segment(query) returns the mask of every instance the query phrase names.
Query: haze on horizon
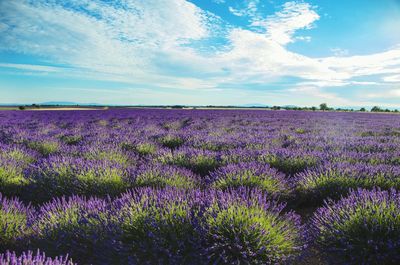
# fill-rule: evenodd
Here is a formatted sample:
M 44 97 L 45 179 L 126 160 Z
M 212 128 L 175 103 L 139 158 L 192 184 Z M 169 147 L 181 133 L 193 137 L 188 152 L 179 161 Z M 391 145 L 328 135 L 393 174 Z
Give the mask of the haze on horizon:
M 365 106 L 400 107 L 400 0 L 367 1 L 359 0 L 339 0 L 335 1 L 317 0 L 291 1 L 263 0 L 145 0 L 122 0 L 114 1 L 82 0 L 63 1 L 57 0 L 0 0 L 0 103 L 25 103 L 53 101 L 68 101 L 81 103 L 126 104 L 239 105 L 253 103 L 272 105 L 315 106 L 324 101 L 331 106 Z

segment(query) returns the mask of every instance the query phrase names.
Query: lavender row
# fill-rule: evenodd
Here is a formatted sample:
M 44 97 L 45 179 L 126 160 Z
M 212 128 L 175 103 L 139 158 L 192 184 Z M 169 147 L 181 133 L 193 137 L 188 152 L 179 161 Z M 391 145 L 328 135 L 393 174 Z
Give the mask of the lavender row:
M 399 264 L 399 251 L 398 192 L 400 184 L 400 116 L 383 114 L 274 111 L 160 110 L 112 109 L 105 111 L 8 111 L 0 112 L 0 193 L 9 198 L 18 196 L 24 203 L 14 199 L 3 199 L 4 219 L 1 238 L 2 251 L 11 250 L 0 257 L 1 263 L 29 261 L 64 263 L 71 262 L 101 264 L 194 264 L 198 263 L 233 264 L 265 264 L 288 263 L 310 255 L 319 256 L 328 263 L 350 264 Z M 297 216 L 289 208 L 305 217 L 302 226 Z
M 350 189 L 364 188 L 369 189 L 377 187 L 387 190 L 400 188 L 400 166 L 381 164 L 376 165 L 364 163 L 336 162 L 321 162 L 321 156 L 306 156 L 302 157 L 277 155 L 269 153 L 265 153 L 247 157 L 239 153 L 216 157 L 207 152 L 189 149 L 179 150 L 175 152 L 164 153 L 152 161 L 142 162 L 136 165 L 125 166 L 108 160 L 90 160 L 78 157 L 52 156 L 26 166 L 11 160 L 0 161 L 0 192 L 9 197 L 18 196 L 25 202 L 40 203 L 62 196 L 81 195 L 87 196 L 114 197 L 132 188 L 147 187 L 161 188 L 170 187 L 185 189 L 219 189 L 223 190 L 241 188 L 258 189 L 266 193 L 270 197 L 297 202 L 306 205 L 318 205 L 328 198 L 337 198 L 348 193 Z M 300 173 L 292 174 L 285 173 L 283 169 L 290 171 L 301 167 Z M 229 160 L 226 164 L 220 161 Z
M 24 205 L 16 199 L 12 200 L 1 198 L 1 249 L 40 248 L 55 259 L 46 259 L 39 251 L 36 257 L 30 252 L 19 257 L 10 252 L 0 256 L 0 264 L 35 264 L 34 260 L 49 264 L 73 264 L 68 256 L 82 264 L 220 264 L 286 264 L 306 257 L 309 249 L 314 248 L 325 254 L 324 259 L 340 261 L 344 264 L 398 264 L 400 260 L 400 195 L 396 190 L 384 191 L 378 189 L 368 190 L 356 190 L 337 201 L 327 200 L 322 208 L 317 209 L 307 225 L 302 225 L 298 215 L 284 210 L 285 205 L 269 199 L 261 192 L 245 190 L 223 192 L 214 190 L 206 193 L 198 190 L 187 191 L 172 189 L 157 190 L 145 188 L 130 191 L 114 200 L 77 197 L 56 199 L 38 208 L 32 208 Z
M 72 260 L 84 264 L 203 264 L 207 263 L 222 264 L 239 264 L 246 263 L 259 264 L 288 262 L 298 257 L 306 244 L 305 231 L 299 216 L 292 212 L 284 212 L 284 204 L 269 199 L 261 192 L 245 190 L 223 192 L 214 190 L 206 192 L 195 190 L 188 191 L 173 189 L 158 190 L 143 188 L 130 191 L 113 200 L 94 198 L 86 198 L 77 196 L 56 199 L 36 208 L 24 205 L 16 199 L 1 198 L 0 249 L 7 250 L 40 249 L 50 256 L 63 256 L 66 252 Z

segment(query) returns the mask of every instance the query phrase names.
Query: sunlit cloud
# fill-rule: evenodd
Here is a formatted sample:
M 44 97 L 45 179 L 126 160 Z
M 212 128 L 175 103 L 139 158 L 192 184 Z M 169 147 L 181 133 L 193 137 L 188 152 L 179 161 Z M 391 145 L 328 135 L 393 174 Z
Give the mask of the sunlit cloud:
M 218 91 L 222 89 L 251 90 L 252 85 L 269 87 L 288 78 L 296 79 L 291 88 L 285 87 L 281 91 L 312 94 L 322 99 L 338 100 L 343 96 L 325 90 L 334 87 L 364 86 L 395 85 L 400 83 L 400 46 L 368 54 L 356 55 L 343 48 L 330 48 L 332 57 L 313 57 L 292 50 L 289 45 L 298 42 L 312 42 L 313 38 L 304 33 L 317 27 L 320 20 L 324 19 L 319 13 L 318 7 L 302 1 L 291 1 L 277 7 L 277 11 L 271 14 L 261 12 L 261 1 L 244 1 L 236 6 L 227 1 L 213 0 L 234 15 L 248 18 L 247 26 L 235 25 L 209 10 L 203 9 L 193 3 L 182 0 L 119 1 L 108 3 L 101 1 L 71 1 L 68 5 L 58 1 L 16 1 L 0 1 L 0 50 L 40 57 L 37 63 L 10 63 L 0 62 L 0 69 L 12 69 L 34 73 L 44 72 L 55 75 L 133 84 L 137 87 L 155 87 L 167 90 L 172 89 Z

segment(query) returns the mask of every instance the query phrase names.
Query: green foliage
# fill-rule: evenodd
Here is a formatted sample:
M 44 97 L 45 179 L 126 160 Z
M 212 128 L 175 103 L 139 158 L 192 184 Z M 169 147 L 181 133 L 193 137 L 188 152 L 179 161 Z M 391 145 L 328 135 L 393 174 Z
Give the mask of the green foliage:
M 103 127 L 105 127 L 110 123 L 106 120 L 100 120 L 96 123 L 99 125 Z
M 77 175 L 76 178 L 79 184 L 74 187 L 77 191 L 78 194 L 94 194 L 104 196 L 109 195 L 113 196 L 121 193 L 129 187 L 129 183 L 126 182 L 123 176 L 123 172 L 120 170 L 112 168 L 105 168 L 102 170 L 92 170 L 84 171 Z
M 54 165 L 50 168 L 45 168 L 38 173 L 39 175 L 35 180 L 38 191 L 40 193 L 43 200 L 47 200 L 53 197 L 76 194 L 82 195 L 113 196 L 117 195 L 125 191 L 131 185 L 125 180 L 125 175 L 122 169 L 109 167 L 88 169 L 77 169 L 68 164 L 60 164 L 58 165 Z
M 233 204 L 226 209 L 221 209 L 215 204 L 206 215 L 205 220 L 208 229 L 207 234 L 211 249 L 212 249 L 210 254 L 214 263 L 237 264 L 277 264 L 282 262 L 281 257 L 295 254 L 299 238 L 296 230 L 294 226 L 290 221 L 280 218 L 278 214 L 269 212 L 257 207 L 251 207 Z M 226 261 L 221 261 L 219 257 L 219 253 L 224 253 Z
M 388 190 L 392 188 L 400 189 L 400 176 L 390 176 L 383 173 L 378 173 L 373 176 L 351 175 L 331 169 L 317 172 L 309 172 L 303 179 L 298 182 L 297 190 L 305 200 L 312 200 L 312 202 L 321 203 L 324 199 L 331 198 L 338 198 L 347 194 L 352 189 L 362 188 L 371 190 L 375 187 L 377 187 Z
M 27 146 L 35 150 L 41 154 L 46 157 L 50 155 L 51 154 L 58 152 L 59 148 L 59 144 L 58 142 L 50 141 L 45 141 L 41 142 L 36 141 L 32 142 L 29 142 Z
M 166 135 L 166 136 L 160 138 L 159 141 L 162 145 L 171 149 L 175 149 L 183 145 L 184 141 L 181 137 L 177 136 L 170 135 Z
M 23 242 L 18 241 L 28 235 L 32 231 L 28 225 L 28 213 L 29 209 L 24 206 L 21 202 L 16 199 L 6 199 L 0 193 L 0 251 L 4 251 L 7 249 L 14 249 L 19 246 L 21 246 Z
M 295 132 L 299 134 L 303 134 L 306 133 L 306 130 L 302 128 L 299 128 L 295 129 Z
M 326 103 L 321 103 L 320 106 L 320 110 L 326 111 L 324 110 L 329 110 L 329 109 Z
M 18 163 L 27 164 L 34 162 L 35 159 L 34 158 L 23 151 L 19 149 L 15 148 L 15 149 L 5 151 L 1 151 L 0 149 L 0 158 L 3 158 L 7 160 L 9 159 Z
M 123 244 L 128 247 L 129 252 L 128 255 L 133 256 L 136 261 L 140 264 L 194 264 L 199 261 L 190 257 L 196 256 L 199 241 L 199 235 L 194 226 L 191 219 L 190 208 L 185 202 L 173 203 L 169 203 L 161 208 L 154 205 L 145 206 L 146 202 L 142 201 L 132 205 L 131 207 L 123 209 L 122 238 Z
M 26 178 L 24 176 L 21 168 L 16 165 L 6 164 L 2 164 L 4 165 L 0 165 L 0 193 L 7 196 L 22 196 L 24 192 L 26 192 L 25 188 L 30 184 L 30 181 Z
M 125 165 L 126 166 L 132 163 L 134 161 L 130 161 L 130 160 L 127 155 L 120 151 L 116 150 L 94 150 L 84 154 L 84 157 L 91 160 L 107 161 L 117 163 L 121 165 Z
M 82 140 L 83 139 L 82 136 L 76 135 L 64 135 L 60 138 L 65 144 L 70 145 L 74 145 L 79 144 Z
M 232 188 L 246 187 L 251 188 L 257 188 L 272 194 L 282 192 L 282 186 L 277 179 L 270 178 L 261 176 L 249 175 L 246 176 L 244 175 L 239 177 L 235 176 L 228 176 L 225 178 L 221 178 L 212 184 L 214 188 L 225 190 Z
M 383 111 L 380 107 L 376 106 L 374 106 L 371 110 L 371 112 L 379 112 Z
M 190 168 L 195 172 L 203 176 L 207 174 L 217 168 L 219 165 L 218 161 L 213 157 L 212 157 L 205 155 L 197 155 L 190 159 L 188 166 Z
M 196 188 L 198 183 L 184 175 L 177 174 L 167 177 L 156 173 L 158 172 L 154 172 L 148 171 L 150 172 L 145 172 L 137 176 L 133 185 L 136 187 L 157 187 L 161 188 L 170 187 L 190 189 L 191 188 Z
M 27 217 L 25 214 L 16 212 L 5 212 L 0 207 L 0 250 L 4 251 L 8 247 L 12 246 L 16 243 L 16 239 L 26 234 L 28 229 L 27 224 Z
M 301 172 L 310 167 L 317 165 L 318 161 L 316 157 L 310 156 L 308 155 L 292 157 L 281 157 L 274 155 L 266 155 L 259 158 L 262 162 L 268 163 L 271 167 L 273 167 L 284 173 L 293 175 L 294 174 Z
M 192 170 L 196 173 L 203 176 L 207 175 L 210 172 L 216 169 L 220 164 L 215 157 L 206 155 L 201 153 L 189 156 L 184 153 L 169 153 L 157 159 L 162 163 L 167 164 L 181 166 Z
M 106 264 L 110 264 L 114 254 L 112 245 L 107 245 L 109 239 L 111 223 L 114 222 L 114 218 L 109 212 L 106 202 L 94 198 L 87 200 L 73 196 L 68 200 L 61 198 L 44 205 L 42 207 L 33 228 L 35 232 L 29 246 L 44 249 L 50 255 L 56 255 L 60 253 L 69 253 L 74 260 L 79 260 L 81 264 L 98 264 L 103 261 Z M 92 254 L 96 251 L 96 255 Z
M 141 143 L 135 146 L 135 150 L 138 154 L 143 156 L 155 154 L 157 151 L 157 146 L 155 144 L 151 143 Z
M 339 201 L 335 202 L 331 200 L 327 201 L 324 207 L 320 208 L 315 212 L 312 221 L 315 244 L 328 254 L 333 255 L 336 261 L 341 261 L 341 264 L 399 264 L 400 236 L 400 220 L 399 195 L 393 190 L 388 192 L 377 190 L 368 191 L 360 189 L 351 193 L 348 197 L 343 198 Z

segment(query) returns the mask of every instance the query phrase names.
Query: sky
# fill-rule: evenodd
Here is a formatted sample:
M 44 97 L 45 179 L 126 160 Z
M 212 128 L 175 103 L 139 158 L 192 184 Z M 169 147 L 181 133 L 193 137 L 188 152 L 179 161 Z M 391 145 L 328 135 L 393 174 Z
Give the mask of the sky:
M 400 0 L 315 0 L 293 1 L 263 0 L 132 0 L 101 1 L 97 0 L 0 0 L 0 103 L 13 103 L 26 104 L 56 101 L 120 105 L 133 104 L 156 105 L 160 104 L 211 105 L 243 105 L 250 104 L 316 106 L 323 102 L 331 106 L 365 106 L 400 107 Z

